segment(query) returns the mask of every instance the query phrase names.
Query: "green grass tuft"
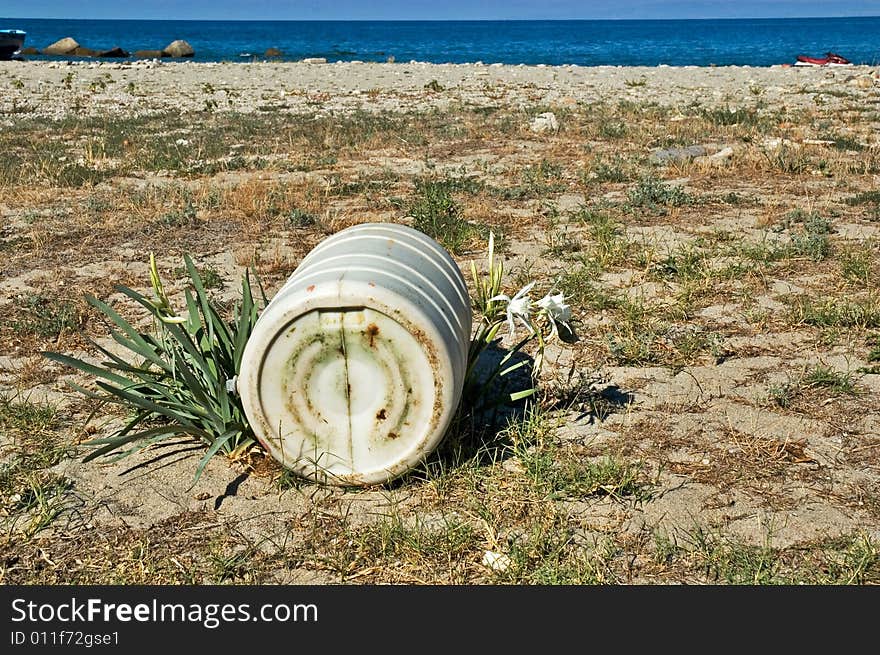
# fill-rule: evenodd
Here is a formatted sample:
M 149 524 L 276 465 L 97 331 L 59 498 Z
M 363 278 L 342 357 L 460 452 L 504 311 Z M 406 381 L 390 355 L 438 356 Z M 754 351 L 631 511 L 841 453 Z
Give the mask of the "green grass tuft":
M 413 219 L 413 227 L 435 239 L 453 253 L 460 254 L 472 247 L 477 240 L 488 236 L 488 229 L 484 226 L 471 223 L 464 219 L 462 207 L 455 199 L 452 194 L 457 185 L 449 180 L 421 180 L 416 183 L 414 196 L 410 201 L 406 211 Z

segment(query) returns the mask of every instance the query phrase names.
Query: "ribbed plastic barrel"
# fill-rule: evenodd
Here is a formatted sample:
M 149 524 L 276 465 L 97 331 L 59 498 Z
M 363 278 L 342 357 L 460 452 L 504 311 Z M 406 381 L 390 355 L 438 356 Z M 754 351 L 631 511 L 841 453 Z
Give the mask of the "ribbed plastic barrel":
M 348 228 L 324 240 L 308 254 L 261 314 L 244 350 L 238 386 L 249 423 L 265 449 L 286 468 L 315 481 L 345 485 L 365 485 L 387 481 L 414 467 L 439 444 L 456 410 L 463 385 L 471 330 L 470 300 L 463 277 L 452 258 L 436 241 L 404 225 L 368 223 Z

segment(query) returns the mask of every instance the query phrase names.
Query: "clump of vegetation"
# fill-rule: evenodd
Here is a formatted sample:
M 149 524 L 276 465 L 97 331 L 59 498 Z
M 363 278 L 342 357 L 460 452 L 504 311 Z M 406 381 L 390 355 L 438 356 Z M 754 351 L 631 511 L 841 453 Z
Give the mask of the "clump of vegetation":
M 827 258 L 831 250 L 829 235 L 832 230 L 830 221 L 822 217 L 815 211 L 808 212 L 798 209 L 789 213 L 783 225 L 791 228 L 796 222 L 801 225 L 800 230 L 792 231 L 789 251 L 790 256 L 798 256 L 807 257 L 815 261 L 821 261 Z
M 756 110 L 752 108 L 740 107 L 733 108 L 729 107 L 709 108 L 701 110 L 701 116 L 715 126 L 725 126 L 742 125 L 751 127 L 760 126 L 763 122 L 760 116 Z
M 833 397 L 845 395 L 855 396 L 860 394 L 860 390 L 856 383 L 856 378 L 853 372 L 840 372 L 827 365 L 820 363 L 811 368 L 802 370 L 799 375 L 782 383 L 769 385 L 767 392 L 767 399 L 777 406 L 783 408 L 790 408 L 797 399 L 810 390 L 823 391 Z
M 0 465 L 0 499 L 6 511 L 0 512 L 0 524 L 5 528 L 22 530 L 26 536 L 32 536 L 50 525 L 66 508 L 65 496 L 71 485 L 67 478 L 45 470 L 59 463 L 71 449 L 57 437 L 56 431 L 60 423 L 58 410 L 53 406 L 24 399 L 15 394 L 0 392 L 0 430 L 19 448 Z
M 407 212 L 412 218 L 414 228 L 437 240 L 453 253 L 460 254 L 473 244 L 475 240 L 484 237 L 488 231 L 486 227 L 469 222 L 464 218 L 462 208 L 452 195 L 455 185 L 449 180 L 419 180 L 415 186 L 415 194 L 407 208 Z
M 685 191 L 681 186 L 667 184 L 653 176 L 649 175 L 642 178 L 628 193 L 629 204 L 633 207 L 645 208 L 658 213 L 664 212 L 666 207 L 679 207 L 694 203 L 694 198 Z
M 873 296 L 858 300 L 851 300 L 832 297 L 821 299 L 802 294 L 790 299 L 790 311 L 793 322 L 806 324 L 824 328 L 880 328 L 880 302 Z
M 295 228 L 304 228 L 316 225 L 320 222 L 314 215 L 299 208 L 294 208 L 288 213 L 287 220 L 290 225 Z
M 602 156 L 597 156 L 587 177 L 588 181 L 616 183 L 627 182 L 631 180 L 633 176 L 631 165 L 619 155 L 615 155 L 615 157 L 608 162 Z
M 818 364 L 806 373 L 802 380 L 804 385 L 809 388 L 823 388 L 835 395 L 856 395 L 858 391 L 853 374 L 849 372 L 844 373 L 835 370 L 829 366 L 822 364 Z
M 868 210 L 867 218 L 872 221 L 880 221 L 880 190 L 872 190 L 859 193 L 853 196 L 848 197 L 843 201 L 850 206 L 866 206 Z
M 207 294 L 203 280 L 189 256 L 183 257 L 193 289 L 185 292 L 187 316 L 180 315 L 171 305 L 158 273 L 155 260 L 151 254 L 150 269 L 153 297 L 149 298 L 125 286 L 115 288 L 146 309 L 153 319 L 155 331 L 149 334 L 142 333 L 107 304 L 89 295 L 86 300 L 110 320 L 112 338 L 128 352 L 127 357 L 93 344 L 107 359 L 99 365 L 54 352 L 43 353 L 50 359 L 96 377 L 99 392 L 76 387 L 87 395 L 130 409 L 134 413 L 116 434 L 85 443 L 95 447 L 86 457 L 85 462 L 105 455 L 114 460 L 129 456 L 154 444 L 182 435 L 193 436 L 208 447 L 195 472 L 196 481 L 211 457 L 219 451 L 234 458 L 256 443 L 234 386 L 240 367 L 245 344 L 257 320 L 258 308 L 254 300 L 248 274 L 242 278 L 241 303 L 235 307 L 231 321 L 226 320 L 221 309 Z
M 84 318 L 74 303 L 68 301 L 50 297 L 41 294 L 29 293 L 19 297 L 16 304 L 17 310 L 16 316 L 6 323 L 16 333 L 46 338 L 58 338 L 62 333 L 77 331 L 83 324 Z

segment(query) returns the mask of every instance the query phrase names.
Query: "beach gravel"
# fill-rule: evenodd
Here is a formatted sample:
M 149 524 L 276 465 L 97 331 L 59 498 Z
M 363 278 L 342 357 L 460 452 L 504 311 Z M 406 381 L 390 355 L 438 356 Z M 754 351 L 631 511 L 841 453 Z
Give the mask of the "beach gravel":
M 207 100 L 216 111 L 252 112 L 269 110 L 326 115 L 357 111 L 404 111 L 440 109 L 454 105 L 528 107 L 538 104 L 563 107 L 600 102 L 656 103 L 669 106 L 733 107 L 758 102 L 765 107 L 794 109 L 814 106 L 816 92 L 831 106 L 856 98 L 877 99 L 880 89 L 878 67 L 860 66 L 827 68 L 730 66 L 714 67 L 517 66 L 513 65 L 337 62 L 328 64 L 271 62 L 223 63 L 171 62 L 151 59 L 126 62 L 64 61 L 0 61 L 0 114 L 56 119 L 72 114 L 90 116 L 109 114 L 143 115 L 173 111 L 203 111 Z

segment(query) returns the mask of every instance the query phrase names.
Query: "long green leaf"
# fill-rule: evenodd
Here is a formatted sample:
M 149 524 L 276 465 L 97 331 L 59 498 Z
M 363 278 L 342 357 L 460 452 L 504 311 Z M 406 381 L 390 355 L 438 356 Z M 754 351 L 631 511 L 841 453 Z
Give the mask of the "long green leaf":
M 195 475 L 191 489 L 195 486 L 209 460 L 233 437 L 240 432 L 236 429 L 232 429 L 215 439 L 213 443 L 209 447 L 199 463 Z
M 110 336 L 118 343 L 132 353 L 141 357 L 146 361 L 169 373 L 171 372 L 168 364 L 160 355 L 165 351 L 160 345 L 151 343 L 149 337 L 143 337 L 143 343 L 135 342 L 128 339 L 119 332 L 111 329 Z M 96 344 L 94 345 L 113 361 L 118 363 L 124 360 Z M 131 365 L 130 361 L 125 363 Z
M 83 458 L 83 462 L 87 462 L 112 452 L 122 446 L 139 440 L 160 437 L 164 438 L 180 434 L 188 434 L 204 438 L 204 432 L 197 429 L 180 426 L 163 426 L 139 432 L 127 434 L 122 436 L 110 437 L 87 441 L 82 445 L 103 445 L 90 453 Z
M 161 366 L 163 361 L 155 354 L 155 350 L 133 326 L 107 304 L 92 296 L 86 296 L 86 300 L 111 319 L 129 338 L 132 344 L 137 344 L 135 349 L 119 339 L 116 340 L 123 345 Z M 142 303 L 155 316 L 155 310 L 143 296 L 125 286 L 117 285 L 116 289 L 141 303 L 137 298 L 144 299 Z
M 235 340 L 233 345 L 234 361 L 234 370 L 237 375 L 240 371 L 241 361 L 245 345 L 255 322 L 255 307 L 253 301 L 252 292 L 247 273 L 246 273 L 242 280 L 242 301 L 236 326 Z
M 189 289 L 185 289 L 184 293 L 185 301 L 187 308 L 187 317 L 186 328 L 188 332 L 195 333 L 201 325 L 199 310 L 197 305 Z
M 210 419 L 209 414 L 194 407 L 168 401 L 163 404 L 156 403 L 143 396 L 99 381 L 98 386 L 115 395 L 128 401 L 135 406 L 170 419 L 179 421 L 186 425 L 196 418 Z
M 191 393 L 199 403 L 206 407 L 212 404 L 211 403 L 204 392 L 202 382 L 196 378 L 190 369 L 187 363 L 178 352 L 174 354 L 175 369 L 181 376 L 186 389 Z
M 227 328 L 224 321 L 222 320 L 214 309 L 205 289 L 200 276 L 190 256 L 185 254 L 184 259 L 188 272 L 196 292 L 197 299 L 201 307 L 205 326 L 207 330 L 209 342 L 212 343 L 215 338 L 223 340 L 227 343 L 231 343 L 231 339 Z
M 91 364 L 80 359 L 49 351 L 45 351 L 40 354 L 51 360 L 61 364 L 96 376 L 123 385 L 128 385 L 135 383 L 129 379 L 114 373 L 104 368 Z
M 524 390 L 510 394 L 510 400 L 514 402 L 526 398 L 535 394 L 537 390 L 536 388 L 530 388 L 525 390 Z

